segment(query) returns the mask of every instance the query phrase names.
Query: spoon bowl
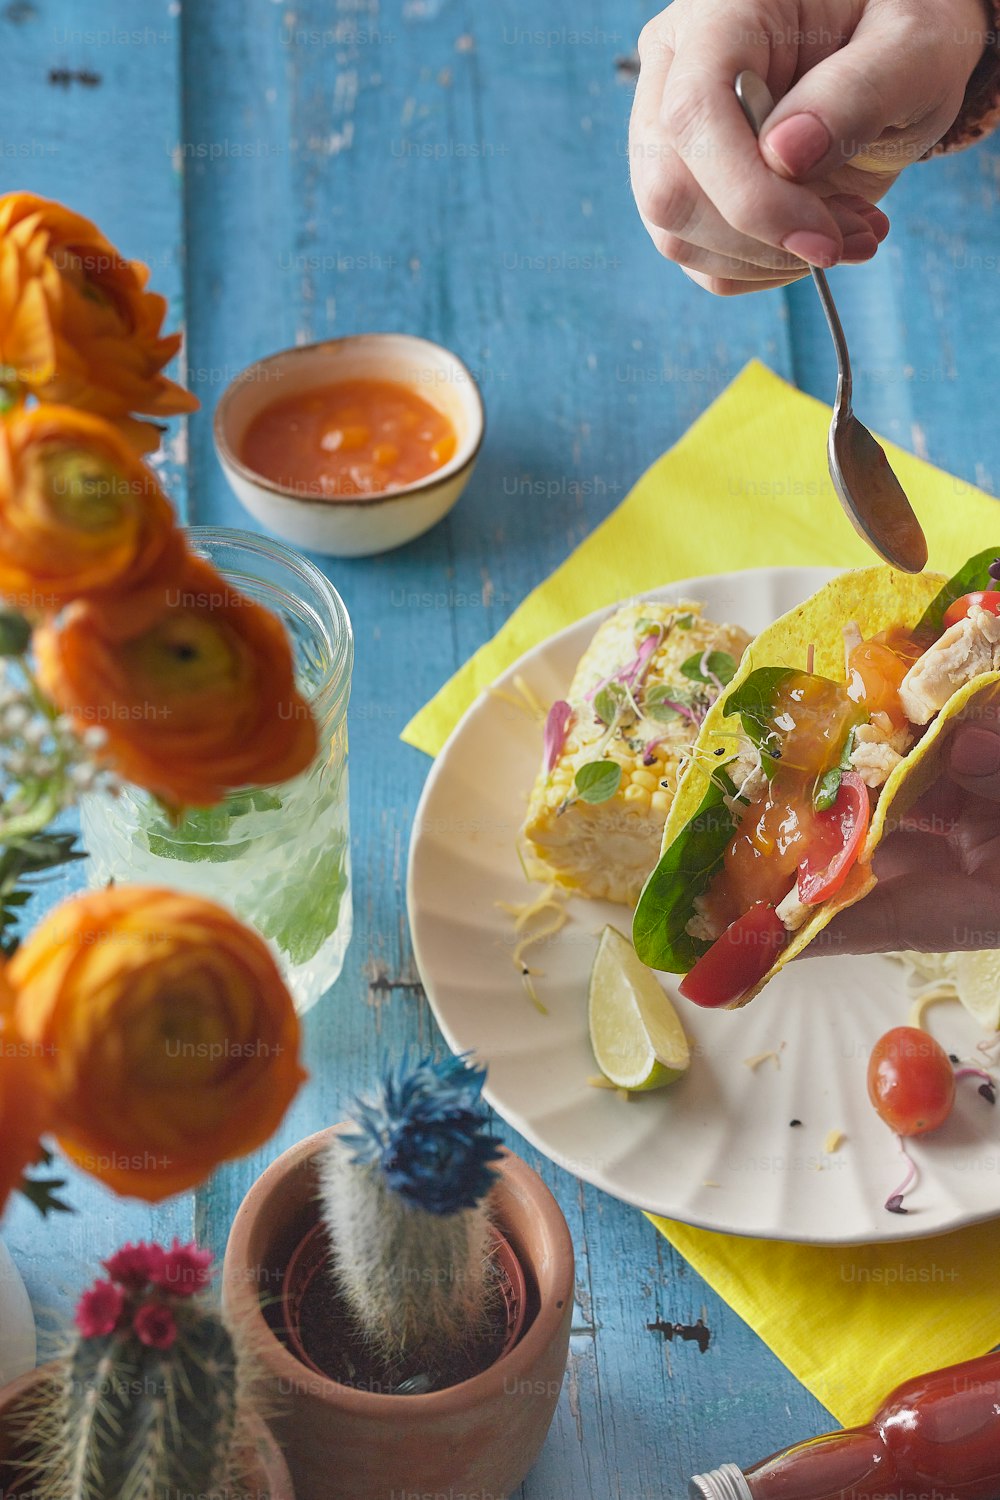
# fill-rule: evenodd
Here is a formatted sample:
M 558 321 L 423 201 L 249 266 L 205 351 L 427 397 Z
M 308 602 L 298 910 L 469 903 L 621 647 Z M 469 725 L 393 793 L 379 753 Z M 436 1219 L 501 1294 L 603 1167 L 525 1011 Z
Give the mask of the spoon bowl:
M 857 531 L 880 557 L 901 571 L 919 574 L 926 565 L 928 558 L 927 544 L 920 525 L 880 444 L 849 408 L 845 413 L 834 413 L 828 441 L 828 462 L 832 482 L 845 511 Z M 863 496 L 861 504 L 854 499 Z

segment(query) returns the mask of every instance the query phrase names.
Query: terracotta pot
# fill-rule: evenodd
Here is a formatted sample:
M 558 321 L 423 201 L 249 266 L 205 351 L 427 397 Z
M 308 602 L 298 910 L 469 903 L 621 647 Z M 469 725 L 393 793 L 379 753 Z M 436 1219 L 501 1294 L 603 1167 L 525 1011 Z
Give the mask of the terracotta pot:
M 23 1375 L 0 1390 L 0 1494 L 7 1500 L 29 1500 L 34 1492 L 30 1475 L 22 1488 L 17 1481 L 17 1461 L 18 1433 L 25 1416 L 30 1416 L 32 1399 L 44 1380 L 55 1373 L 56 1365 L 48 1364 Z M 288 1467 L 272 1435 L 262 1421 L 254 1420 L 251 1436 L 256 1450 L 253 1463 L 247 1465 L 245 1491 L 254 1500 L 295 1500 Z
M 503 1500 L 518 1488 L 540 1452 L 559 1398 L 566 1363 L 573 1302 L 574 1257 L 569 1231 L 558 1205 L 540 1178 L 522 1160 L 505 1151 L 494 1196 L 494 1215 L 527 1276 L 528 1309 L 522 1338 L 489 1369 L 448 1389 L 421 1395 L 382 1395 L 340 1384 L 312 1371 L 278 1338 L 264 1314 L 264 1304 L 278 1309 L 287 1266 L 297 1247 L 316 1223 L 316 1158 L 338 1127 L 300 1141 L 270 1166 L 249 1192 L 235 1217 L 223 1270 L 223 1303 L 246 1335 L 268 1385 L 269 1421 L 288 1461 L 298 1500 L 397 1500 L 415 1492 Z

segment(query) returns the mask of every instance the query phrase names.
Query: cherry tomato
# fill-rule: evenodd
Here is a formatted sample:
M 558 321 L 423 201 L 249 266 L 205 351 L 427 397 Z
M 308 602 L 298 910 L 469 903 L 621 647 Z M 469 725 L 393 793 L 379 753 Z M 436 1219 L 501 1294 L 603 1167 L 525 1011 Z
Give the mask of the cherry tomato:
M 903 1026 L 892 1029 L 879 1039 L 872 1053 L 868 1069 L 868 1093 L 875 1110 L 887 1125 L 903 1137 L 917 1136 L 934 1130 L 944 1123 L 952 1109 L 955 1093 L 954 1070 L 946 1052 L 929 1034 L 917 1028 Z
M 721 1007 L 737 999 L 761 980 L 773 965 L 790 936 L 771 904 L 757 902 L 749 910 L 730 925 L 697 962 L 680 983 L 679 990 L 684 997 L 705 1008 Z
M 868 828 L 870 817 L 870 801 L 867 787 L 856 772 L 843 772 L 835 803 L 827 811 L 816 814 L 809 850 L 798 865 L 798 898 L 806 905 L 818 904 L 837 892 L 843 885 L 856 859 Z
M 956 599 L 948 608 L 943 617 L 943 623 L 945 630 L 968 616 L 971 607 L 975 605 L 995 615 L 1000 614 L 1000 591 L 990 590 L 988 591 L 970 592 Z
M 879 712 L 886 713 L 895 728 L 903 728 L 908 721 L 899 701 L 899 687 L 908 670 L 921 653 L 920 648 L 909 633 L 899 630 L 891 630 L 862 642 L 851 651 L 848 663 L 849 673 L 848 694 L 854 701 L 863 704 L 869 715 Z

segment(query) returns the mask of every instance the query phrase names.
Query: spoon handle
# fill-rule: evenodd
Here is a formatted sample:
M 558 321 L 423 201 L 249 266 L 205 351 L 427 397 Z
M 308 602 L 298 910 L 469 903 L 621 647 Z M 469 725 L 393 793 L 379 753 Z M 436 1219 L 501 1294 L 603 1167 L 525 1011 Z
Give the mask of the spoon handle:
M 811 273 L 818 292 L 834 343 L 838 362 L 838 380 L 835 407 L 835 416 L 851 414 L 852 404 L 853 380 L 847 342 L 826 274 L 822 269 L 811 267 Z
M 838 362 L 838 381 L 835 412 L 846 416 L 851 410 L 853 380 L 847 342 L 827 277 L 822 269 L 809 267 L 820 299 L 833 340 Z M 764 80 L 751 70 L 743 70 L 735 81 L 736 96 L 750 125 L 758 138 L 764 124 L 774 107 L 774 100 Z

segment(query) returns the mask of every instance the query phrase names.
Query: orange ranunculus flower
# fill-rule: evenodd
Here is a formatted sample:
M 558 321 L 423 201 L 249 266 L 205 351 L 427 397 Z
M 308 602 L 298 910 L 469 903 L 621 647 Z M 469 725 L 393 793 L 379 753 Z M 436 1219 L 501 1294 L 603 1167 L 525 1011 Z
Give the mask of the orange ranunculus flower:
M 16 412 L 0 425 L 0 591 L 26 613 L 55 612 L 71 599 L 90 597 L 136 627 L 144 607 L 159 611 L 164 581 L 179 574 L 187 551 L 171 506 L 153 474 L 114 426 L 101 418 L 56 405 L 44 405 Z
M 51 912 L 18 950 L 9 966 L 17 1031 L 38 1050 L 47 1079 L 58 1145 L 75 1163 L 118 1193 L 154 1202 L 203 1182 L 218 1164 L 256 1149 L 273 1134 L 305 1076 L 299 1062 L 300 1028 L 290 995 L 266 943 L 225 909 L 203 898 L 157 888 L 121 886 L 73 897 Z
M 106 625 L 100 611 L 90 604 L 73 604 L 63 618 L 35 631 L 39 680 L 49 697 L 82 728 L 97 724 L 106 731 L 106 761 L 123 780 L 140 785 L 174 807 L 209 806 L 239 787 L 280 783 L 307 769 L 317 753 L 318 739 L 312 712 L 295 687 L 292 653 L 286 631 L 277 617 L 232 587 L 208 561 L 190 555 L 178 584 L 164 590 L 162 611 L 155 621 L 123 639 Z
M 14 996 L 5 969 L 0 971 L 0 1214 L 28 1168 L 39 1158 L 41 1151 L 40 1138 L 52 1122 L 48 1094 L 37 1061 L 37 1050 L 16 1034 L 12 1018 Z
M 142 263 L 126 260 L 90 221 L 55 202 L 24 192 L 0 196 L 0 365 L 7 368 L 2 382 L 42 399 L 74 406 L 115 420 L 140 452 L 157 448 L 160 434 L 154 425 L 134 420 L 137 413 L 160 418 L 197 409 L 197 399 L 160 373 L 180 347 L 181 335 L 161 335 L 167 304 L 164 298 L 145 290 L 149 272 Z

